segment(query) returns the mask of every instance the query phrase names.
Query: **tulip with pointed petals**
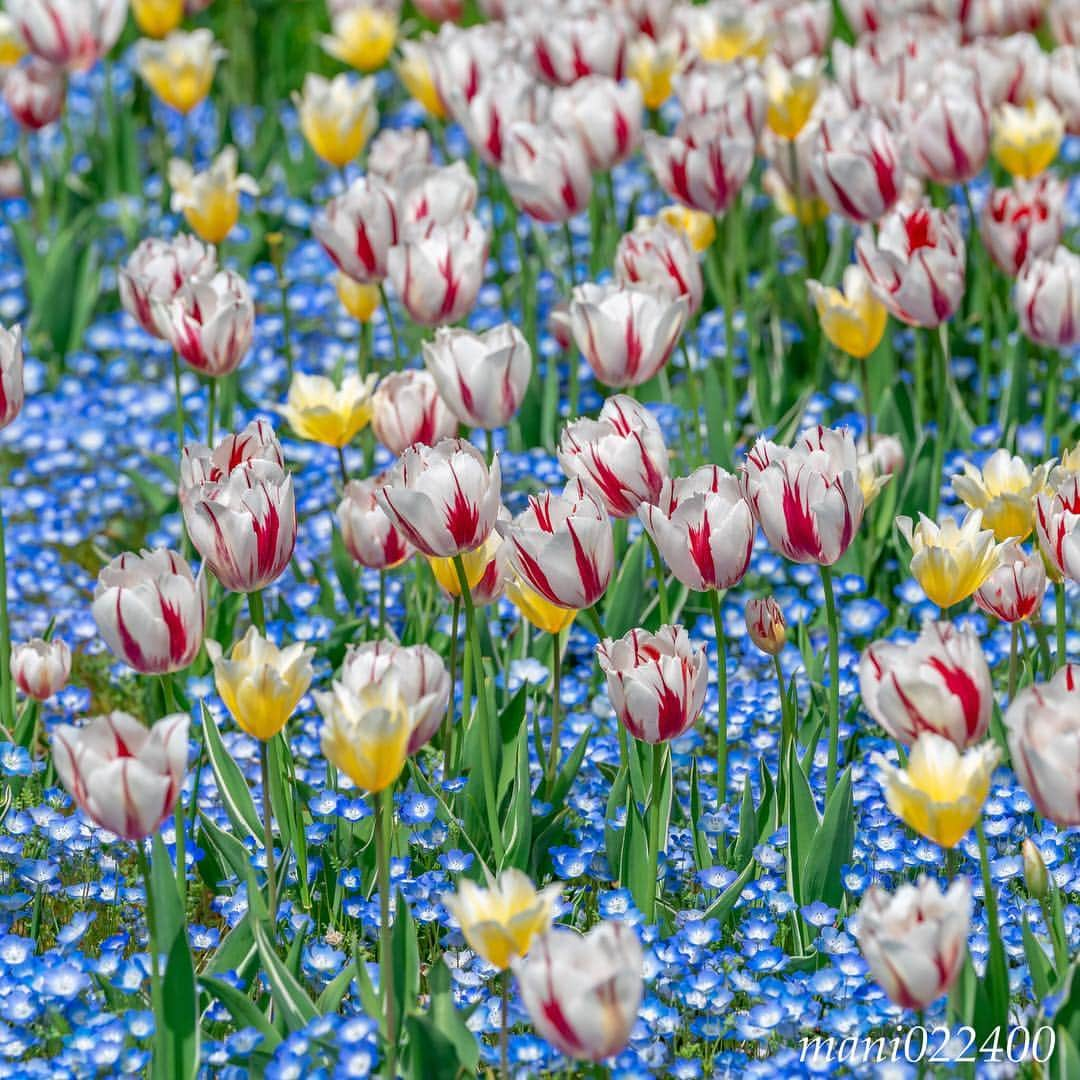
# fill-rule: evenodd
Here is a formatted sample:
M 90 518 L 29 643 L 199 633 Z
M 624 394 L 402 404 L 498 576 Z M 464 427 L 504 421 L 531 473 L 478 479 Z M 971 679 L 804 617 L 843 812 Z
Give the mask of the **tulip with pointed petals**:
M 1033 470 L 1018 456 L 1009 454 L 1008 449 L 1000 448 L 989 456 L 981 469 L 965 461 L 963 475 L 952 476 L 952 485 L 956 494 L 969 508 L 981 510 L 983 525 L 992 531 L 998 542 L 1027 539 L 1034 527 L 1035 497 L 1046 488 L 1049 464 L 1040 465 Z
M 378 441 L 392 453 L 398 456 L 409 447 L 417 444 L 431 446 L 445 438 L 457 434 L 458 420 L 439 393 L 436 382 L 428 371 L 409 369 L 404 371 L 394 372 L 382 379 L 372 398 L 373 413 L 371 423 L 372 429 Z
M 813 280 L 806 283 L 816 308 L 823 332 L 831 344 L 849 356 L 864 360 L 878 347 L 884 335 L 888 317 L 885 307 L 875 296 L 865 273 L 856 263 L 845 268 L 841 289 L 824 286 Z
M 607 171 L 633 154 L 641 138 L 643 105 L 641 92 L 636 82 L 628 81 L 620 83 L 602 75 L 590 75 L 557 92 L 552 95 L 550 118 L 555 127 L 568 138 L 576 139 L 585 152 L 590 168 L 598 173 Z
M 378 377 L 373 374 L 363 378 L 355 374 L 346 375 L 339 387 L 328 377 L 297 372 L 290 385 L 286 404 L 279 410 L 299 437 L 340 449 L 349 444 L 370 421 L 373 409 L 372 396 Z
M 1048 99 L 1044 98 L 1022 106 L 1016 106 L 1006 103 L 1001 106 L 995 118 L 992 145 L 995 158 L 1013 177 L 1030 179 L 1042 173 L 1056 158 L 1065 130 L 1064 118 Z
M 6 428 L 16 419 L 22 408 L 25 396 L 24 381 L 24 362 L 22 328 L 16 324 L 11 330 L 0 325 L 0 430 Z
M 528 18 L 525 32 L 532 50 L 534 66 L 542 78 L 555 85 L 569 85 L 589 75 L 602 75 L 616 80 L 623 79 L 626 58 L 627 30 L 626 20 L 620 13 L 606 6 L 576 12 L 568 11 L 558 18 L 551 18 L 547 12 L 539 11 Z
M 463 161 L 458 161 L 446 166 L 439 166 L 427 164 L 407 167 L 398 177 L 395 182 L 399 229 L 403 236 L 419 226 L 420 232 L 430 224 L 449 225 L 474 210 L 478 195 L 478 183 Z
M 59 119 L 63 111 L 67 92 L 67 76 L 63 69 L 35 57 L 31 57 L 4 73 L 2 84 L 4 101 L 16 122 L 25 130 L 38 131 Z
M 620 241 L 616 252 L 614 269 L 616 281 L 623 285 L 633 286 L 640 285 L 661 290 L 673 301 L 685 296 L 689 315 L 693 315 L 701 306 L 704 290 L 701 267 L 695 251 L 685 233 L 659 221 L 625 234 Z
M 933 181 L 944 184 L 966 183 L 983 170 L 990 154 L 991 113 L 976 73 L 968 67 L 953 67 L 940 74 L 933 84 L 909 103 L 905 128 L 908 147 L 920 172 Z
M 986 249 L 999 268 L 1011 277 L 1017 277 L 1029 259 L 1051 256 L 1061 240 L 1064 227 L 1063 217 L 1065 194 L 1065 184 L 1049 174 L 1035 180 L 992 190 L 984 204 L 980 221 L 980 236 Z
M 565 135 L 552 126 L 520 122 L 513 125 L 506 136 L 500 167 L 502 178 L 516 207 L 538 221 L 549 223 L 565 222 L 588 207 L 592 189 L 592 175 L 582 144 L 577 135 Z
M 187 283 L 212 279 L 217 271 L 216 249 L 189 235 L 182 234 L 172 239 L 148 238 L 141 241 L 118 274 L 117 284 L 121 302 L 125 309 L 145 331 L 155 336 L 162 336 L 162 329 L 155 315 L 156 305 L 167 305 L 181 293 Z
M 992 572 L 975 593 L 975 602 L 980 609 L 1005 622 L 1012 623 L 1031 618 L 1039 613 L 1047 587 L 1047 574 L 1044 562 L 1038 552 L 1028 553 L 1018 543 L 1010 542 L 1003 545 L 999 552 L 1000 565 Z
M 70 676 L 72 657 L 70 648 L 65 641 L 56 638 L 46 641 L 41 638 L 34 638 L 12 647 L 10 669 L 15 684 L 22 693 L 42 703 L 65 688 Z
M 811 171 L 816 191 L 832 210 L 855 223 L 876 222 L 895 206 L 901 194 L 902 169 L 899 150 L 890 129 L 876 113 L 863 107 L 850 113 L 824 116 L 818 129 L 816 152 L 811 159 Z
M 211 89 L 218 62 L 228 54 L 216 43 L 212 32 L 205 27 L 192 31 L 174 30 L 162 41 L 142 39 L 134 47 L 135 66 L 142 78 L 160 101 L 183 114 L 189 113 L 206 98 Z M 206 237 L 213 242 L 219 242 L 224 236 Z M 170 175 L 170 185 L 177 188 Z
M 392 52 L 398 33 L 398 14 L 395 6 L 381 4 L 373 0 L 360 0 L 345 5 L 332 15 L 331 24 L 332 34 L 323 36 L 321 40 L 322 47 L 330 55 L 361 72 L 374 71 L 383 66 Z
M 1018 276 L 1014 300 L 1022 331 L 1030 340 L 1050 348 L 1065 349 L 1080 342 L 1080 255 L 1060 246 L 1051 253 L 1028 261 Z
M 378 113 L 375 102 L 375 78 L 352 81 L 346 74 L 340 74 L 331 80 L 309 72 L 305 77 L 301 92 L 293 96 L 302 133 L 313 151 L 319 158 L 340 169 L 360 154 L 378 123 Z
M 137 25 L 142 33 L 151 38 L 163 38 L 181 24 L 185 11 L 184 0 L 131 0 L 131 11 Z
M 821 88 L 822 63 L 816 56 L 806 56 L 790 67 L 773 54 L 765 59 L 764 69 L 767 103 L 766 121 L 769 127 L 779 137 L 789 140 L 795 138 L 807 123 Z
M 391 569 L 401 564 L 413 554 L 412 548 L 378 503 L 375 493 L 384 480 L 384 476 L 362 481 L 351 481 L 346 485 L 343 498 L 337 509 L 337 518 L 343 541 L 349 553 L 356 562 L 369 569 L 384 570 Z
M 1080 581 L 1080 474 L 1072 474 L 1063 478 L 1053 491 L 1040 493 L 1036 498 L 1035 517 L 1039 546 L 1049 566 L 1056 574 L 1074 581 Z
M 931 601 L 944 610 L 971 596 L 998 565 L 999 553 L 993 531 L 983 528 L 982 511 L 972 509 L 959 524 L 951 518 L 947 518 L 939 525 L 921 514 L 917 525 L 908 517 L 897 517 L 896 526 L 912 548 L 911 572 Z
M 383 128 L 373 139 L 368 150 L 366 161 L 368 174 L 392 185 L 413 166 L 424 166 L 431 163 L 431 137 L 425 128 L 416 128 Z
M 113 47 L 123 31 L 128 9 L 128 0 L 8 0 L 6 10 L 29 50 L 47 62 L 74 71 L 87 71 Z
M 311 230 L 340 270 L 354 280 L 362 283 L 379 282 L 386 276 L 389 249 L 398 242 L 398 221 L 396 201 L 393 191 L 387 184 L 373 176 L 357 178 L 344 193 L 332 199 L 315 218 Z

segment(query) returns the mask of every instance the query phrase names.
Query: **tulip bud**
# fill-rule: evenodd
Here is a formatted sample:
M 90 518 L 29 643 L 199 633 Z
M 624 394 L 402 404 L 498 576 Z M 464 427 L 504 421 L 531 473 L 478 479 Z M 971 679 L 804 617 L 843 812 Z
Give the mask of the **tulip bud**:
M 372 398 L 372 429 L 378 441 L 392 453 L 398 455 L 409 447 L 418 444 L 432 447 L 444 438 L 457 434 L 458 421 L 439 393 L 434 379 L 428 371 L 408 369 L 400 372 L 394 372 L 382 379 Z
M 148 37 L 159 39 L 163 38 L 178 27 L 183 19 L 185 7 L 184 0 L 131 0 L 132 14 L 140 31 Z
M 335 276 L 335 287 L 338 298 L 350 316 L 362 323 L 369 323 L 381 304 L 381 296 L 377 285 L 358 282 L 340 271 Z
M 330 55 L 361 72 L 375 71 L 384 65 L 392 52 L 398 34 L 398 17 L 396 8 L 381 6 L 373 0 L 361 0 L 357 3 L 351 3 L 331 18 L 332 35 L 321 37 L 322 48 Z
M 674 80 L 680 63 L 681 42 L 675 34 L 656 39 L 642 34 L 630 44 L 627 57 L 627 74 L 638 89 L 640 103 L 650 109 L 658 109 L 672 96 Z
M 128 6 L 125 0 L 7 0 L 6 9 L 22 39 L 31 52 L 45 61 L 72 71 L 87 71 L 114 46 L 123 31 Z
M 339 269 L 355 281 L 362 283 L 379 282 L 386 276 L 389 249 L 398 242 L 398 223 L 396 201 L 392 190 L 382 181 L 372 176 L 357 178 L 343 194 L 332 199 L 314 219 L 311 230 Z
M 32 56 L 26 61 L 6 71 L 3 80 L 3 97 L 13 117 L 22 128 L 31 131 L 38 131 L 59 119 L 64 107 L 67 90 L 67 78 L 64 70 Z
M 421 128 L 382 128 L 369 145 L 366 162 L 368 174 L 392 185 L 411 167 L 431 164 L 431 138 L 426 129 Z
M 1025 882 L 1028 893 L 1031 898 L 1039 901 L 1044 900 L 1049 894 L 1050 883 L 1047 868 L 1040 851 L 1030 837 L 1024 840 L 1022 846 L 1022 852 Z
M 299 437 L 328 446 L 341 448 L 349 444 L 370 421 L 373 409 L 372 396 L 378 377 L 373 374 L 363 378 L 355 374 L 346 375 L 339 389 L 328 377 L 297 372 L 294 376 L 289 388 L 287 404 L 279 410 Z
M 861 437 L 857 445 L 858 455 L 859 481 L 866 508 L 873 503 L 889 481 L 904 468 L 905 460 L 903 445 L 899 439 L 894 436 L 876 434 L 871 438 L 872 449 L 867 449 L 867 439 Z
M 637 83 L 630 81 L 619 83 L 608 77 L 588 76 L 553 94 L 551 105 L 551 120 L 557 130 L 580 145 L 586 154 L 590 168 L 598 173 L 607 171 L 633 154 L 640 140 L 642 127 L 642 95 Z
M 816 191 L 835 212 L 856 223 L 877 222 L 895 206 L 900 196 L 902 172 L 898 147 L 888 127 L 876 113 L 861 107 L 848 115 L 825 115 L 820 122 L 816 154 L 811 158 L 811 170 Z
M 1014 177 L 1029 179 L 1041 174 L 1055 159 L 1064 133 L 1064 119 L 1049 100 L 1041 99 L 1030 105 L 1018 107 L 1006 103 L 1001 106 L 995 119 L 993 138 L 993 150 L 995 158 Z
M 372 77 L 353 83 L 346 74 L 341 74 L 330 80 L 309 72 L 304 79 L 301 93 L 292 95 L 303 134 L 316 156 L 340 169 L 360 154 L 378 123 L 378 114 L 375 102 L 375 83 Z
M 922 94 L 908 103 L 906 131 L 909 147 L 920 170 L 930 179 L 943 184 L 966 183 L 985 168 L 990 152 L 990 110 L 976 73 L 966 68 L 954 68 L 949 70 Z
M 1018 275 L 1014 302 L 1023 333 L 1034 342 L 1052 348 L 1067 348 L 1080 341 L 1080 256 L 1064 247 L 1057 247 L 1052 253 L 1043 257 L 1030 259 Z
M 944 610 L 968 598 L 979 588 L 999 563 L 999 550 L 993 532 L 982 528 L 982 511 L 972 509 L 959 524 L 951 517 L 938 524 L 921 514 L 917 525 L 904 515 L 896 519 L 897 528 L 912 548 L 911 572 L 931 601 Z
M 641 285 L 662 291 L 673 301 L 685 296 L 689 315 L 695 313 L 701 306 L 704 289 L 700 263 L 685 233 L 662 222 L 625 234 L 620 241 L 616 252 L 614 269 L 616 281 L 623 286 Z
M 863 360 L 870 356 L 881 342 L 887 325 L 888 314 L 883 304 L 875 297 L 866 274 L 858 264 L 851 264 L 844 270 L 842 289 L 824 286 L 812 280 L 806 283 L 816 308 L 823 332 L 831 344 L 848 355 Z
M 162 42 L 143 38 L 134 47 L 135 68 L 159 100 L 182 114 L 189 113 L 206 98 L 210 91 L 218 62 L 228 54 L 215 41 L 212 31 L 205 27 L 193 31 L 173 30 Z M 204 236 L 209 242 L 219 243 L 230 229 L 221 234 Z M 170 187 L 177 188 L 170 171 Z M 203 234 L 193 222 L 192 227 Z
M 815 56 L 808 56 L 789 68 L 777 57 L 771 55 L 766 58 L 764 69 L 767 99 L 767 122 L 770 129 L 781 138 L 792 139 L 796 137 L 808 121 L 820 89 L 822 69 L 822 63 Z
M 1065 193 L 1065 184 L 1047 174 L 1037 179 L 1011 187 L 991 190 L 984 206 L 980 223 L 980 235 L 987 250 L 999 268 L 1014 278 L 1030 259 L 1051 256 L 1061 239 L 1064 227 L 1063 216 Z
M 581 11 L 580 15 L 569 11 L 554 20 L 545 12 L 536 12 L 527 21 L 527 33 L 531 41 L 534 65 L 540 76 L 552 84 L 569 85 L 588 75 L 602 75 L 618 81 L 624 77 L 627 42 L 627 25 L 621 14 L 604 6 Z
M 776 656 L 782 651 L 786 643 L 786 625 L 782 610 L 772 596 L 752 598 L 747 601 L 745 612 L 745 620 L 748 633 L 755 646 L 767 655 Z
M 451 111 L 465 131 L 471 145 L 486 164 L 497 167 L 501 163 L 506 143 L 506 133 L 518 122 L 533 124 L 542 122 L 547 114 L 549 91 L 538 84 L 534 76 L 516 60 L 508 58 L 501 61 L 498 79 L 482 79 L 474 93 L 466 87 L 454 86 L 449 93 Z
M 160 337 L 163 331 L 154 313 L 159 304 L 167 306 L 182 292 L 186 284 L 206 281 L 213 278 L 217 271 L 216 249 L 191 236 L 182 234 L 170 240 L 148 238 L 141 241 L 118 274 L 118 290 L 123 307 L 147 333 Z
M 447 166 L 424 165 L 408 167 L 396 180 L 396 194 L 399 228 L 402 235 L 409 235 L 419 227 L 420 232 L 432 223 L 448 226 L 474 210 L 478 195 L 477 181 L 464 162 L 459 161 Z
M 25 396 L 24 381 L 24 364 L 22 328 L 16 324 L 11 330 L 0 325 L 0 430 L 6 428 L 16 419 L 22 408 Z
M 46 640 L 35 638 L 12 647 L 10 669 L 16 685 L 21 692 L 39 702 L 43 702 L 62 690 L 67 684 L 70 675 L 72 659 L 70 648 L 65 641 L 58 639 Z
M 760 65 L 751 61 L 736 61 L 729 63 L 704 63 L 696 60 L 687 70 L 679 74 L 675 80 L 676 91 L 685 115 L 696 115 L 710 113 L 723 115 L 727 123 L 733 125 L 740 122 L 756 136 L 761 136 L 765 127 L 767 107 L 767 92 Z
M 190 227 L 207 243 L 218 244 L 227 237 L 239 219 L 241 194 L 256 195 L 260 192 L 254 180 L 246 174 L 237 174 L 237 154 L 234 147 L 229 146 L 222 151 L 206 171 L 196 174 L 189 163 L 174 159 L 169 165 L 168 180 L 173 191 L 171 206 L 174 211 L 182 211 Z
M 502 178 L 516 207 L 542 223 L 566 222 L 588 206 L 592 188 L 592 179 L 587 158 L 577 135 L 566 136 L 553 127 L 519 122 L 511 127 L 505 141 L 500 167 Z
M 781 10 L 776 13 L 777 21 L 772 30 L 771 48 L 789 68 L 807 57 L 821 56 L 832 35 L 833 11 L 831 0 L 797 0 L 792 5 L 781 5 Z
M 507 561 L 508 548 L 497 530 L 493 529 L 487 539 L 473 551 L 461 553 L 460 557 L 474 606 L 479 607 L 495 602 L 503 593 L 508 574 Z M 437 583 L 445 595 L 452 598 L 461 596 L 461 586 L 454 558 L 428 557 L 428 564 Z M 496 528 L 502 522 L 510 520 L 509 512 L 501 505 L 496 520 Z
M 371 569 L 384 570 L 391 569 L 399 565 L 413 554 L 412 548 L 379 505 L 374 493 L 386 478 L 376 477 L 370 481 L 350 481 L 345 487 L 344 496 L 337 510 L 337 517 L 343 541 L 352 558 L 361 565 Z

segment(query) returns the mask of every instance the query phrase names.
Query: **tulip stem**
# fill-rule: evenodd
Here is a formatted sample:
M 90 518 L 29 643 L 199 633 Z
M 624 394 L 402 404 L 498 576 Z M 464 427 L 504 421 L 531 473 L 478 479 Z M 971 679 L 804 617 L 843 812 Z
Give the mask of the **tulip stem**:
M 389 830 L 392 825 L 393 805 L 393 784 L 372 795 L 373 802 L 380 912 L 379 935 L 379 965 L 380 987 L 383 998 L 386 1032 L 387 1077 L 391 1080 L 397 1075 L 396 1063 L 397 1043 L 395 1028 L 394 973 L 390 919 L 390 873 Z
M 981 816 L 975 824 L 978 843 L 984 892 L 984 906 L 986 914 L 989 949 L 986 971 L 986 977 L 989 984 L 990 998 L 995 1007 L 997 1022 L 1006 1022 L 1008 1006 L 1008 969 L 1001 936 L 996 897 L 994 890 L 987 840 Z
M 251 623 L 259 633 L 265 636 L 266 629 L 264 603 L 261 590 L 255 590 L 248 594 L 248 603 L 249 615 Z
M 794 739 L 794 724 L 789 716 L 786 686 L 779 653 L 772 655 L 776 674 L 781 706 L 781 744 L 780 755 L 781 771 L 784 762 L 786 761 L 789 748 Z
M 509 970 L 502 972 L 501 979 L 501 1015 L 499 1044 L 500 1048 L 500 1073 L 502 1080 L 509 1080 L 510 1075 L 509 1066 L 508 1039 L 510 998 L 510 982 L 511 976 Z
M 260 740 L 260 763 L 264 824 L 264 837 L 266 860 L 268 906 L 271 927 L 276 927 L 277 920 L 276 901 L 276 885 L 274 859 L 273 814 L 269 776 L 269 757 L 268 740 Z
M 562 662 L 561 633 L 557 631 L 552 636 L 553 649 L 552 670 L 552 682 L 551 732 L 547 762 L 547 788 L 549 795 L 554 791 L 559 763 L 561 718 L 560 701 L 562 674 Z M 538 753 L 542 748 L 538 747 Z
M 652 757 L 652 785 L 650 789 L 649 801 L 651 856 L 655 863 L 657 877 L 653 893 L 646 914 L 647 921 L 651 924 L 654 920 L 656 903 L 663 891 L 663 878 L 660 867 L 662 849 L 667 846 L 663 828 L 661 802 L 663 787 L 666 755 L 669 745 L 665 742 L 659 742 L 651 745 Z
M 651 551 L 657 585 L 661 624 L 668 625 L 670 618 L 670 611 L 663 562 L 657 544 L 647 529 L 644 533 Z
M 11 673 L 11 644 L 7 589 L 6 543 L 5 525 L 2 498 L 0 498 L 0 720 L 5 730 L 14 731 L 15 723 L 15 704 L 14 683 Z
M 1067 664 L 1066 619 L 1066 588 L 1064 579 L 1055 583 L 1055 627 L 1057 646 L 1056 664 L 1059 668 Z M 6 596 L 0 596 L 0 602 L 4 603 L 3 628 L 5 632 L 7 627 L 6 608 Z
M 940 355 L 937 362 L 933 366 L 933 396 L 935 400 L 935 435 L 931 473 L 931 489 L 929 495 L 929 517 L 936 520 L 940 499 L 941 481 L 944 463 L 946 432 L 946 418 L 948 414 L 947 397 L 947 382 L 951 359 L 951 353 L 947 323 L 943 322 L 938 328 Z
M 1049 882 L 1049 894 L 1040 899 L 1039 903 L 1047 926 L 1054 953 L 1056 970 L 1059 975 L 1068 969 L 1069 959 L 1066 933 L 1064 928 L 1060 896 L 1056 884 L 1051 878 Z
M 1056 416 L 1060 363 L 1060 357 L 1057 349 L 1050 349 L 1047 354 L 1047 367 L 1046 386 L 1044 402 L 1045 449 L 1048 454 L 1053 451 L 1057 420 Z
M 831 567 L 822 563 L 820 569 L 822 584 L 824 588 L 829 638 L 829 676 L 828 699 L 829 737 L 826 782 L 826 794 L 831 794 L 835 784 L 838 765 L 839 737 L 839 649 L 837 616 Z
M 181 787 L 174 809 L 176 880 L 182 910 L 186 902 L 186 833 L 185 814 L 183 802 L 183 793 Z M 170 674 L 161 674 L 160 679 L 166 714 L 173 714 L 180 711 Z
M 175 425 L 177 441 L 177 450 L 178 456 L 183 449 L 185 442 L 185 414 L 181 382 L 181 369 L 178 354 L 174 351 L 172 355 L 172 361 L 176 407 L 175 412 Z
M 384 282 L 380 281 L 379 286 L 379 294 L 386 319 L 390 330 L 395 362 L 394 370 L 402 370 L 403 361 L 397 327 L 388 299 Z
M 207 395 L 207 445 L 212 449 L 214 445 L 217 401 L 217 379 L 212 377 L 208 380 Z
M 1015 697 L 1017 688 L 1018 664 L 1019 622 L 1013 622 L 1010 627 L 1010 647 L 1008 677 L 1008 698 L 1011 703 Z
M 448 704 L 443 726 L 443 781 L 450 779 L 453 756 L 453 718 L 455 707 L 455 696 L 457 672 L 459 626 L 461 606 L 461 596 L 454 596 L 452 602 L 452 612 L 449 663 L 450 691 Z
M 708 593 L 714 626 L 718 658 L 717 663 L 718 719 L 717 768 L 717 787 L 720 794 L 722 803 L 726 802 L 728 771 L 728 700 L 726 639 L 722 619 L 720 590 L 712 589 Z
M 344 447 L 338 445 L 337 450 L 337 455 L 343 491 L 349 483 L 349 476 L 344 453 Z
M 155 1044 L 165 1027 L 162 1007 L 156 920 L 152 889 L 152 881 L 150 864 L 147 857 L 143 839 L 135 842 L 136 859 L 144 884 L 146 899 L 145 914 L 148 936 L 148 946 L 150 962 L 151 999 L 155 1020 Z
M 867 451 L 871 452 L 873 448 L 873 415 L 868 358 L 856 361 L 860 369 L 865 421 L 865 434 Z
M 387 586 L 386 581 L 386 574 L 385 570 L 379 570 L 378 620 L 378 629 L 380 638 L 384 637 L 386 617 Z

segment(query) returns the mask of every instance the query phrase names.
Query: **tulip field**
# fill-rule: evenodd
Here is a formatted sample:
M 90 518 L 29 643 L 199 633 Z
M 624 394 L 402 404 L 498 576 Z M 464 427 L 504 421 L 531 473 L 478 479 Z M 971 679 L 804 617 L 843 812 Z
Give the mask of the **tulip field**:
M 0 0 L 0 1078 L 585 1078 L 962 1077 L 1080 1079 L 1080 125 L 1080 0 Z

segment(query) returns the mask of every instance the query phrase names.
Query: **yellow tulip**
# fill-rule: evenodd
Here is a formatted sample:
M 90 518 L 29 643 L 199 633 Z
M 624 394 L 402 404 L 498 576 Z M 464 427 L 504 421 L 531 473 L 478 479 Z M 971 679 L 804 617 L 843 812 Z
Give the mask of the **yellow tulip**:
M 301 93 L 293 96 L 298 113 L 301 130 L 316 156 L 337 167 L 342 167 L 356 158 L 360 154 L 378 123 L 378 114 L 375 105 L 375 83 L 371 77 L 355 82 L 343 73 L 331 80 L 309 73 L 305 77 Z
M 826 337 L 836 348 L 850 356 L 865 360 L 877 347 L 885 332 L 888 316 L 886 308 L 873 293 L 867 276 L 860 266 L 853 264 L 846 267 L 841 289 L 825 286 L 812 280 L 807 283 L 810 294 L 815 304 L 822 329 Z
M 911 547 L 913 555 L 909 568 L 929 599 L 942 609 L 946 609 L 972 595 L 999 564 L 999 550 L 992 531 L 982 529 L 982 513 L 975 509 L 968 513 L 959 525 L 949 517 L 939 525 L 922 514 L 916 526 L 909 517 L 898 517 L 896 525 Z
M 800 133 L 807 122 L 819 95 L 821 75 L 821 62 L 815 57 L 806 57 L 790 68 L 774 57 L 769 56 L 764 67 L 767 96 L 767 123 L 771 130 L 781 138 L 793 139 Z
M 535 938 L 549 929 L 553 918 L 553 907 L 561 892 L 561 885 L 554 884 L 538 891 L 527 876 L 518 869 L 503 870 L 495 881 L 489 878 L 487 888 L 482 888 L 468 880 L 461 881 L 457 894 L 443 897 L 443 903 L 457 920 L 470 947 L 492 966 L 501 971 L 507 969 L 513 959 L 527 954 Z
M 0 12 L 0 73 L 4 69 L 15 65 L 26 55 L 27 49 L 25 43 L 17 30 L 11 17 L 4 12 Z
M 218 244 L 226 238 L 239 219 L 241 193 L 258 195 L 258 188 L 253 179 L 245 174 L 237 174 L 237 155 L 234 147 L 225 148 L 206 171 L 196 174 L 189 163 L 175 159 L 169 163 L 168 179 L 173 190 L 172 207 L 174 211 L 182 211 L 190 227 L 207 243 Z
M 663 222 L 685 234 L 696 252 L 700 253 L 709 248 L 715 239 L 716 231 L 714 219 L 710 214 L 676 204 L 672 204 L 662 208 L 658 215 Z
M 364 323 L 369 322 L 380 305 L 381 298 L 378 286 L 370 283 L 360 283 L 340 272 L 336 276 L 336 291 L 339 299 L 346 311 L 355 319 Z
M 991 776 L 1001 753 L 995 744 L 987 742 L 961 753 L 951 741 L 933 732 L 923 732 L 912 746 L 906 770 L 897 768 L 878 755 L 873 759 L 883 773 L 886 800 L 891 810 L 914 830 L 944 848 L 954 847 L 978 820 L 988 793 Z
M 994 452 L 987 460 L 982 470 L 969 463 L 964 463 L 964 474 L 952 477 L 952 484 L 956 493 L 968 507 L 981 511 L 984 525 L 992 531 L 999 542 L 1010 540 L 1022 541 L 1028 537 L 1034 527 L 1035 497 L 1046 488 L 1049 465 L 1040 465 L 1032 472 L 1019 456 L 1012 456 L 1003 448 Z
M 263 741 L 269 740 L 283 728 L 311 683 L 313 670 L 310 662 L 315 650 L 297 642 L 281 649 L 258 632 L 255 627 L 250 627 L 244 637 L 234 645 L 230 658 L 226 659 L 218 642 L 207 639 L 206 650 L 213 664 L 217 690 L 233 719 L 248 734 Z
M 670 36 L 658 42 L 646 35 L 641 35 L 630 47 L 627 65 L 627 73 L 640 87 L 644 104 L 647 108 L 658 109 L 667 101 L 673 92 L 672 79 L 679 67 L 680 51 L 678 40 Z
M 1063 452 L 1057 464 L 1048 463 L 1053 466 L 1050 476 L 1050 486 L 1056 489 L 1064 483 L 1080 474 L 1080 443 L 1076 446 Z
M 328 446 L 339 448 L 346 446 L 370 421 L 373 409 L 372 397 L 378 377 L 372 374 L 363 379 L 354 374 L 346 375 L 339 389 L 328 377 L 296 373 L 291 383 L 286 404 L 279 409 L 295 432 L 302 438 Z
M 135 21 L 141 32 L 149 37 L 157 39 L 165 37 L 180 25 L 184 14 L 184 0 L 132 0 L 131 8 Z
M 334 19 L 332 25 L 333 35 L 322 37 L 322 45 L 326 52 L 357 70 L 365 72 L 376 70 L 385 64 L 393 49 L 398 31 L 397 13 L 373 5 L 361 4 L 347 9 Z
M 517 575 L 511 575 L 505 585 L 505 595 L 525 618 L 535 627 L 552 635 L 557 634 L 571 625 L 578 613 L 575 609 L 563 608 L 553 604 L 534 590 Z
M 1026 106 L 1002 105 L 995 118 L 992 142 L 994 157 L 1015 178 L 1029 179 L 1039 175 L 1051 164 L 1057 155 L 1064 133 L 1064 119 L 1050 101 L 1041 99 Z
M 483 579 L 489 565 L 495 559 L 503 540 L 494 530 L 482 545 L 472 551 L 462 553 L 461 558 L 467 580 L 471 591 L 475 590 Z M 454 560 L 449 558 L 428 557 L 427 561 L 438 584 L 449 597 L 457 597 L 461 595 L 460 584 Z
M 226 54 L 216 43 L 210 30 L 203 28 L 190 32 L 176 30 L 160 41 L 141 39 L 135 46 L 135 63 L 140 75 L 160 100 L 181 113 L 188 113 L 206 97 L 210 90 L 218 61 Z
M 429 49 L 424 42 L 401 41 L 401 56 L 396 65 L 398 77 L 409 94 L 435 119 L 445 119 L 448 113 L 436 87 Z
M 691 9 L 690 41 L 699 56 L 706 61 L 728 62 L 745 57 L 764 59 L 769 47 L 768 24 L 763 12 L 747 4 L 720 11 L 709 7 Z

